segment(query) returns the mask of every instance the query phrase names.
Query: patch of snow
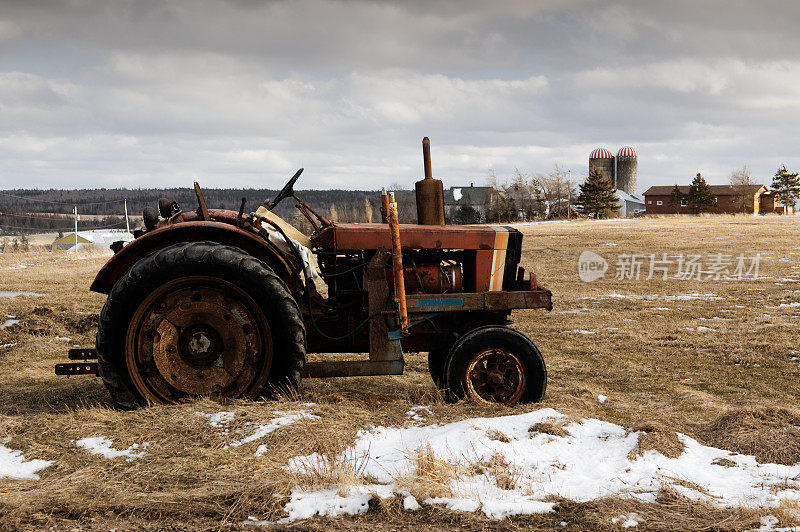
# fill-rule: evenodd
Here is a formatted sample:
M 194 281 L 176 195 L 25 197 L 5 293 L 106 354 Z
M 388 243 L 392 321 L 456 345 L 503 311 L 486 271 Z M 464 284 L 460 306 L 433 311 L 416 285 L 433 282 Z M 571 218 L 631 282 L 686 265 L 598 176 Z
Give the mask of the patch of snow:
M 569 333 L 582 334 L 587 335 L 591 335 L 596 334 L 596 331 L 582 330 L 578 329 L 575 329 L 570 331 L 565 331 L 563 332 Z
M 704 326 L 698 326 L 696 329 L 697 332 L 714 332 L 717 330 Z
M 361 475 L 375 484 L 352 487 L 332 486 L 317 490 L 296 487 L 285 509 L 289 515 L 286 522 L 316 515 L 339 515 L 365 512 L 372 496 L 387 497 L 394 494 L 407 495 L 395 483 L 397 479 L 413 477 L 416 471 L 415 450 L 430 447 L 437 459 L 465 471 L 465 465 L 479 463 L 500 455 L 516 473 L 514 486 L 503 490 L 490 474 L 462 474 L 449 483 L 450 497 L 424 500 L 423 504 L 439 504 L 456 511 L 482 511 L 491 518 L 552 511 L 555 504 L 543 501 L 549 497 L 560 497 L 583 502 L 605 497 L 616 496 L 652 502 L 661 487 L 669 487 L 690 498 L 723 507 L 776 507 L 785 501 L 800 501 L 800 464 L 790 466 L 757 462 L 754 457 L 706 446 L 683 434 L 677 434 L 685 450 L 678 458 L 669 458 L 651 449 L 631 460 L 627 455 L 637 446 L 640 433 L 595 418 L 564 424 L 565 437 L 529 431 L 537 423 L 557 420 L 568 421 L 566 416 L 548 407 L 528 413 L 491 418 L 476 418 L 434 426 L 379 427 L 359 432 L 355 442 L 345 452 L 344 457 L 362 457 Z M 319 455 L 294 457 L 286 468 L 307 473 L 309 467 L 327 467 L 328 461 Z M 731 467 L 720 467 L 713 462 L 723 458 L 736 463 Z M 491 438 L 495 431 L 503 432 L 508 441 Z M 696 484 L 700 490 L 685 487 L 684 480 Z
M 55 338 L 54 336 L 54 340 L 63 341 L 71 341 L 71 338 L 65 337 L 56 336 Z
M 234 420 L 235 416 L 235 411 L 224 411 L 216 413 L 210 414 L 198 411 L 194 413 L 196 415 L 207 418 L 210 426 L 217 428 L 224 428 L 228 424 Z
M 314 415 L 310 410 L 297 410 L 293 411 L 276 411 L 272 413 L 279 416 L 264 424 L 257 426 L 253 434 L 242 439 L 231 442 L 227 447 L 238 447 L 250 442 L 263 438 L 278 429 L 293 424 L 302 419 L 319 419 L 319 416 Z M 260 450 L 262 456 L 267 447 L 262 445 L 258 447 L 257 454 Z
M 403 505 L 404 509 L 410 511 L 416 511 L 422 508 L 415 497 L 411 495 L 404 496 Z
M 624 514 L 614 518 L 612 518 L 612 524 L 620 523 L 623 528 L 629 528 L 638 526 L 644 520 L 636 512 L 632 512 L 626 515 Z
M 696 300 L 721 300 L 725 298 L 716 295 L 712 293 L 703 294 L 697 293 L 688 294 L 669 296 L 665 296 L 665 301 L 673 301 Z
M 0 330 L 8 328 L 20 323 L 21 319 L 7 319 L 1 324 L 0 325 Z
M 22 296 L 40 297 L 44 295 L 44 294 L 34 292 L 26 291 L 0 291 L 0 298 L 12 298 Z
M 608 397 L 602 394 L 597 396 L 597 399 L 600 404 L 605 404 L 608 399 Z
M 780 307 L 800 307 L 800 302 L 793 302 L 789 303 L 781 303 L 777 306 Z
M 113 448 L 113 439 L 108 438 L 101 436 L 97 437 L 88 437 L 74 442 L 76 446 L 83 448 L 92 454 L 102 455 L 105 459 L 112 459 L 125 456 L 127 461 L 132 461 L 142 457 L 147 454 L 144 450 L 153 442 L 145 442 L 140 445 L 135 443 L 123 451 Z
M 432 411 L 426 406 L 415 406 L 405 413 L 409 417 L 409 421 L 416 422 L 420 422 L 425 421 L 426 417 L 422 414 L 431 415 Z
M 255 457 L 260 457 L 267 453 L 268 448 L 266 444 L 260 444 L 254 454 Z
M 23 452 L 10 449 L 4 445 L 10 440 L 6 439 L 0 445 L 0 478 L 39 480 L 37 473 L 56 462 L 50 461 L 37 459 L 25 461 Z
M 17 342 L 13 343 L 0 344 L 0 349 L 3 349 L 13 347 L 19 344 L 15 343 Z
M 587 312 L 594 312 L 594 309 L 586 308 L 580 308 L 578 309 L 562 310 L 552 312 L 555 314 L 577 314 Z

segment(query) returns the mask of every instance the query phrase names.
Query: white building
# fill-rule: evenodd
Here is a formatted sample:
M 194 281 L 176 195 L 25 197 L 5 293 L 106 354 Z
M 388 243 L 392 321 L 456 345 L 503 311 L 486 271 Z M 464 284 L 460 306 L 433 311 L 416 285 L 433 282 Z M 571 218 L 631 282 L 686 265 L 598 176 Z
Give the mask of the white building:
M 637 194 L 629 194 L 621 190 L 616 190 L 615 195 L 617 197 L 619 208 L 619 216 L 627 218 L 636 214 L 640 214 L 644 213 L 646 209 L 644 196 Z

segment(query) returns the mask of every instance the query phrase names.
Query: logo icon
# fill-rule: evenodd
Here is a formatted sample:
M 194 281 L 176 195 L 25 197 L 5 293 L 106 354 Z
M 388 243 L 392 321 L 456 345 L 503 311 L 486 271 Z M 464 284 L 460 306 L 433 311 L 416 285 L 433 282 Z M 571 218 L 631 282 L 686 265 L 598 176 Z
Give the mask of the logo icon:
M 585 250 L 580 255 L 578 261 L 578 273 L 579 277 L 582 281 L 587 283 L 595 281 L 603 277 L 608 269 L 608 263 L 603 257 L 596 253 L 591 251 Z

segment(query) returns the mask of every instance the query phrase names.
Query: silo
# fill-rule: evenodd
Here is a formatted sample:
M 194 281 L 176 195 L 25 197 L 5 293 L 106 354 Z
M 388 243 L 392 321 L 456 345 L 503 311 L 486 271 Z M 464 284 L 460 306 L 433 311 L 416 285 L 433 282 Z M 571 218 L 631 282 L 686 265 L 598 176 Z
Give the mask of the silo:
M 589 154 L 589 168 L 594 167 L 601 171 L 612 183 L 615 183 L 614 158 L 611 152 L 604 148 L 597 148 Z
M 638 185 L 637 181 L 638 175 L 638 168 L 637 155 L 635 151 L 632 147 L 627 146 L 619 149 L 616 159 L 616 170 L 617 188 L 629 194 L 638 194 Z

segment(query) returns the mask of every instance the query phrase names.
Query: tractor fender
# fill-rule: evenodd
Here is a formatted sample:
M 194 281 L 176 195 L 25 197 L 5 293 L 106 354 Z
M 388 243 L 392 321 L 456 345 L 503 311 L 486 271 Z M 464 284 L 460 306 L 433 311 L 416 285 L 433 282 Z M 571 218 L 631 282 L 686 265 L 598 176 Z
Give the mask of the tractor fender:
M 122 248 L 99 271 L 90 288 L 94 292 L 109 294 L 115 283 L 138 261 L 153 252 L 176 243 L 185 242 L 208 241 L 236 247 L 268 264 L 292 289 L 296 283 L 292 269 L 286 259 L 269 243 L 255 234 L 228 223 L 209 221 L 186 221 L 149 231 Z

